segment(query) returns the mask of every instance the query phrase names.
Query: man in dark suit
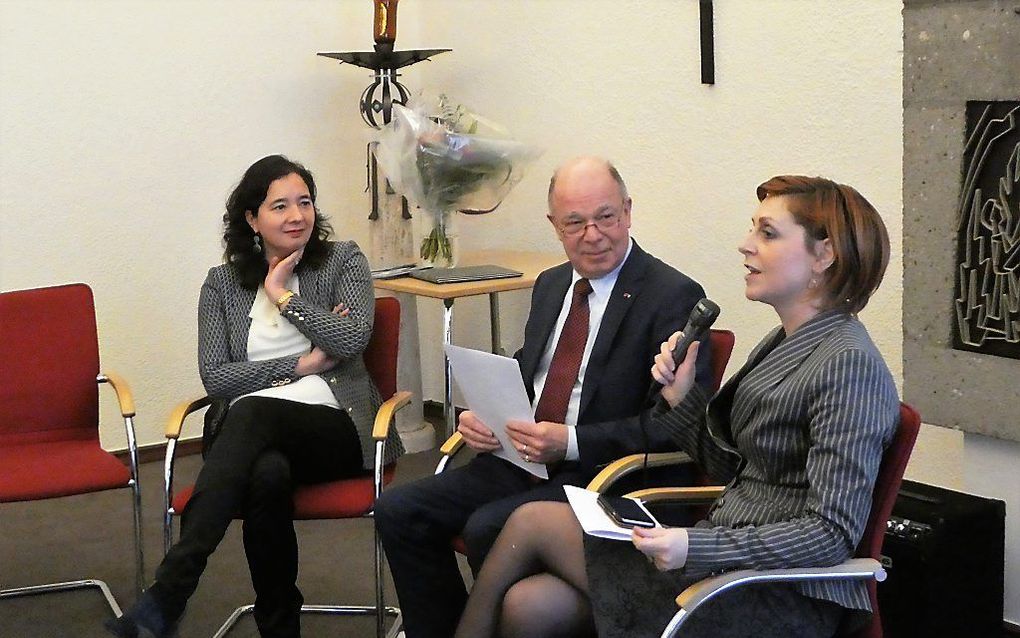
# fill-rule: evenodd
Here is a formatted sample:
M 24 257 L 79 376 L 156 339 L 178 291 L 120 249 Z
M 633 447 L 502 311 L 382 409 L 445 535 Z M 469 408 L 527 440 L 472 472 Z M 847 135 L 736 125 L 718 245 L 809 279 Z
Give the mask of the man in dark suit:
M 675 269 L 645 252 L 630 238 L 631 200 L 616 168 L 601 158 L 581 157 L 561 165 L 549 183 L 549 217 L 569 261 L 542 273 L 536 281 L 522 349 L 515 354 L 536 412 L 535 424 L 512 423 L 507 427 L 514 445 L 525 459 L 549 464 L 549 480 L 539 481 L 520 468 L 489 453 L 500 447 L 491 430 L 471 412 L 461 414 L 458 429 L 466 445 L 480 453 L 465 465 L 384 492 L 375 509 L 376 523 L 392 572 L 408 638 L 452 635 L 467 596 L 450 541 L 461 535 L 467 547 L 469 562 L 475 574 L 510 513 L 523 503 L 538 500 L 565 500 L 563 485 L 586 485 L 601 464 L 642 448 L 641 436 L 629 436 L 610 448 L 595 437 L 587 437 L 583 425 L 636 416 L 642 409 L 650 386 L 650 368 L 661 343 L 686 323 L 688 313 L 705 294 L 701 286 Z M 698 362 L 698 380 L 707 385 L 709 356 L 704 351 Z

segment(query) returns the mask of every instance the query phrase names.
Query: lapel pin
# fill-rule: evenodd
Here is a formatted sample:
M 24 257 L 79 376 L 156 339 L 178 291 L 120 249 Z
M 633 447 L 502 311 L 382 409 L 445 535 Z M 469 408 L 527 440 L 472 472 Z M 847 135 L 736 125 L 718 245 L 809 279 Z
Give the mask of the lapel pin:
M 624 292 L 623 294 L 623 298 L 626 299 L 630 299 L 631 297 L 631 293 L 627 292 Z

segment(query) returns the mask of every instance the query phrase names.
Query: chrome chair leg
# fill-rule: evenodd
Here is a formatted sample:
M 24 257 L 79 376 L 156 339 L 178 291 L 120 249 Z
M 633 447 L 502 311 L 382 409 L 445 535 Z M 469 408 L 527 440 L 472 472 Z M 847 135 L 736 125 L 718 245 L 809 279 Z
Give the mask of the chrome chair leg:
M 0 599 L 20 597 L 89 588 L 96 588 L 100 590 L 113 613 L 118 617 L 122 615 L 122 610 L 105 582 L 100 580 L 92 579 L 81 580 L 22 587 L 0 590 Z
M 144 546 L 143 539 L 141 490 L 138 472 L 138 458 L 137 447 L 134 436 L 134 430 L 133 417 L 125 417 L 125 425 L 129 444 L 128 448 L 131 477 L 130 485 L 132 493 L 133 517 L 136 565 L 135 576 L 137 593 L 141 594 L 145 587 Z

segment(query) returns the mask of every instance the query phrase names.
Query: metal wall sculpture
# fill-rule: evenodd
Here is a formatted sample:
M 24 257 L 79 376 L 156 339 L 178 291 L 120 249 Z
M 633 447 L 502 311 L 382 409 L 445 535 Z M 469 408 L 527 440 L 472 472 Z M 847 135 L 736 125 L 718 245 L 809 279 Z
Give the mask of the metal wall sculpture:
M 958 207 L 957 242 L 957 265 L 954 306 L 955 310 L 953 345 L 955 349 L 1020 359 L 1020 101 L 968 101 L 966 105 L 966 135 L 963 159 L 963 181 Z

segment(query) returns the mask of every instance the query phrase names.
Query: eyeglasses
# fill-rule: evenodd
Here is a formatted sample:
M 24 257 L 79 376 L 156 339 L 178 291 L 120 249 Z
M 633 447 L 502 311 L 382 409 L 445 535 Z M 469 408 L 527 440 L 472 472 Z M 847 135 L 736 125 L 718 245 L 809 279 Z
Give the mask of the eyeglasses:
M 599 231 L 604 232 L 608 231 L 614 228 L 619 224 L 621 217 L 621 213 L 614 211 L 606 211 L 598 214 L 590 220 L 578 218 L 571 218 L 556 224 L 563 235 L 569 237 L 576 237 L 582 235 L 590 225 L 594 225 Z

